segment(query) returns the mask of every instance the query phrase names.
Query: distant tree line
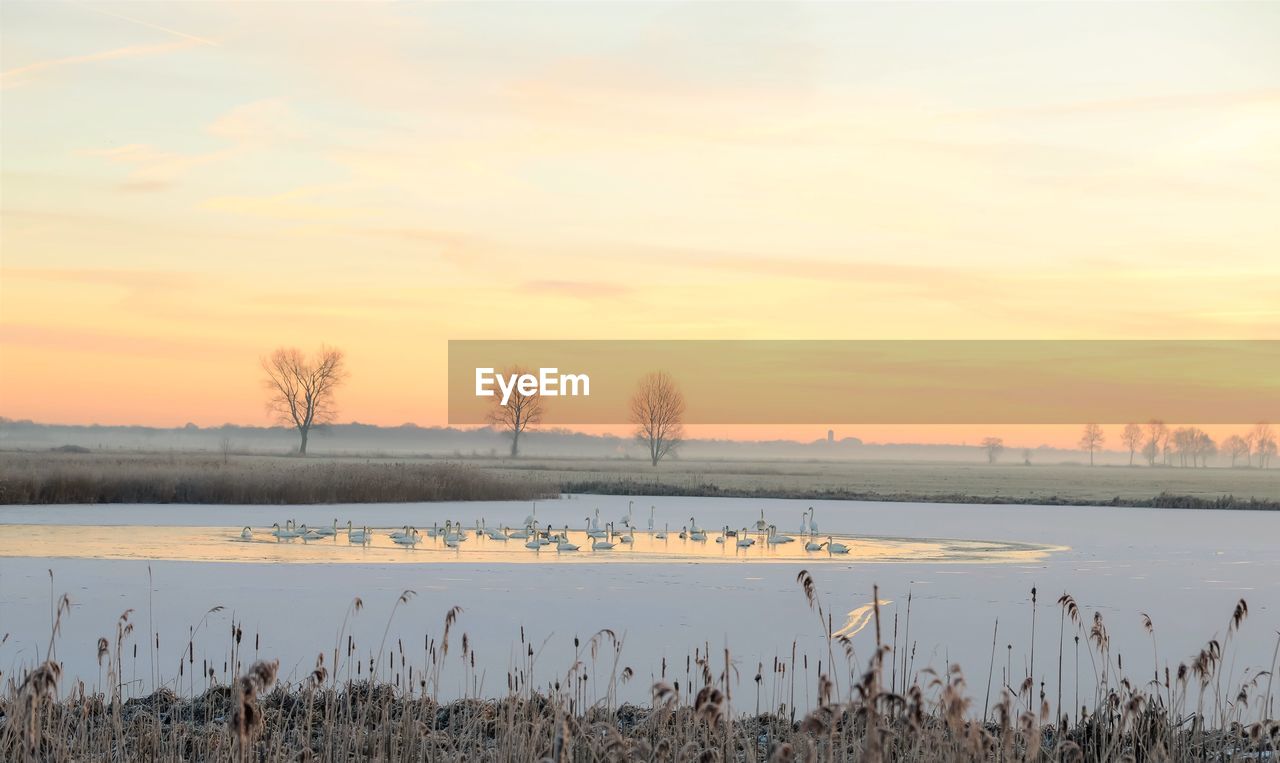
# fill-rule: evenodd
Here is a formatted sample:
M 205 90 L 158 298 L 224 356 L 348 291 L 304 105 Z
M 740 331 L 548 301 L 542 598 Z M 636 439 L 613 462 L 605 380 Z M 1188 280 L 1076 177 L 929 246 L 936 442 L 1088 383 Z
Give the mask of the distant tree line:
M 1277 455 L 1277 436 L 1268 422 L 1260 422 L 1244 435 L 1234 434 L 1224 439 L 1220 445 L 1206 432 L 1198 427 L 1188 426 L 1171 429 L 1164 421 L 1153 419 L 1144 424 L 1127 423 L 1121 434 L 1121 441 L 1129 452 L 1129 466 L 1134 464 L 1136 456 L 1140 454 L 1151 468 L 1158 465 L 1188 467 L 1207 467 L 1209 459 L 1222 453 L 1230 456 L 1232 469 L 1240 465 L 1269 468 Z M 1089 464 L 1094 465 L 1094 455 L 1107 440 L 1100 424 L 1090 423 L 1085 425 L 1079 444 L 1080 449 L 1089 453 Z M 1003 439 L 996 437 L 988 437 L 979 442 L 990 464 L 995 464 L 1004 448 Z M 1024 463 L 1030 463 L 1029 451 L 1024 451 Z

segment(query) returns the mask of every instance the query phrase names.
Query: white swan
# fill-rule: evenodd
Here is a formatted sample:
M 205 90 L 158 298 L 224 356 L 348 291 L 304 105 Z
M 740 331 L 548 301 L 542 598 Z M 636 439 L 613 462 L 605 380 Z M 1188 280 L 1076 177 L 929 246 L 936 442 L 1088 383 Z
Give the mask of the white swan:
M 665 540 L 668 536 L 668 531 L 669 525 L 664 523 L 664 528 L 658 532 L 654 535 L 655 539 Z
M 843 544 L 833 542 L 831 536 L 829 536 L 826 545 L 829 552 L 835 554 L 845 554 L 850 552 L 849 547 Z
M 754 544 L 755 540 L 747 535 L 747 528 L 743 527 L 736 542 L 736 546 L 739 548 L 748 548 Z
M 818 532 L 818 526 L 816 522 L 816 511 L 813 507 L 809 507 L 809 531 L 811 535 L 816 535 Z
M 760 513 L 760 519 L 756 523 L 756 529 L 761 532 L 763 532 L 768 529 L 768 525 L 765 519 L 764 510 L 762 509 Z
M 425 531 L 427 538 L 436 538 L 440 536 L 441 532 L 438 522 L 433 522 L 433 526 L 429 528 Z
M 336 536 L 338 532 L 338 519 L 334 517 L 332 526 L 328 527 L 322 527 L 314 529 L 313 532 L 319 535 L 329 537 Z
M 651 510 L 648 524 L 648 528 L 649 532 L 653 532 L 655 528 L 655 515 L 656 507 L 651 504 Z
M 706 534 L 704 530 L 695 526 L 690 532 L 689 536 L 690 540 L 697 541 L 705 541 L 707 538 Z
M 528 539 L 530 536 L 530 525 L 533 523 L 528 523 L 525 527 L 509 532 L 507 537 L 514 539 Z
M 767 543 L 770 545 L 775 545 L 789 543 L 794 541 L 793 537 L 785 535 L 778 535 L 776 526 L 771 525 L 769 529 L 769 534 L 767 538 Z
M 411 529 L 409 525 L 404 525 L 402 530 L 390 532 L 389 536 L 393 541 L 408 537 L 416 534 L 416 530 L 411 533 Z
M 362 529 L 348 529 L 348 539 L 350 543 L 357 543 L 362 544 L 369 543 L 372 539 L 372 534 L 367 526 Z
M 807 509 L 802 516 L 802 520 L 800 527 L 799 534 L 804 535 L 809 533 L 809 512 Z
M 498 529 L 494 528 L 487 531 L 487 535 L 491 540 L 500 541 L 507 541 L 509 538 L 505 531 L 506 528 Z
M 823 548 L 823 544 L 812 538 L 806 542 L 805 547 L 805 551 L 818 551 Z
M 283 528 L 277 523 L 273 524 L 273 530 L 272 534 L 278 539 L 288 539 L 298 537 L 301 533 L 292 528 L 291 524 L 287 520 L 285 528 Z
M 586 532 L 587 536 L 594 539 L 606 537 L 606 531 L 600 528 L 597 522 L 593 521 L 589 518 L 587 518 L 587 525 Z M 598 520 L 599 509 L 596 509 L 596 519 Z
M 600 511 L 597 506 L 594 511 L 594 517 L 595 518 L 591 519 L 590 525 L 591 529 L 598 530 L 600 529 L 599 516 L 600 518 Z
M 243 540 L 253 540 L 253 533 L 251 527 L 245 526 L 242 530 L 240 537 Z
M 524 523 L 527 527 L 528 526 L 535 524 L 537 520 L 536 515 L 536 502 L 534 502 L 531 514 L 526 516 Z
M 625 527 L 629 528 L 633 526 L 633 522 L 632 518 L 634 501 L 630 500 L 628 506 L 628 512 L 619 521 Z
M 728 527 L 724 526 L 722 529 L 722 533 L 716 538 L 715 542 L 718 544 L 724 544 L 728 535 Z
M 560 535 L 556 546 L 558 552 L 571 552 L 579 550 L 579 546 L 571 543 L 569 541 L 566 534 L 564 535 Z
M 694 518 L 691 515 L 690 520 L 689 529 L 691 533 L 695 533 L 702 532 L 702 528 L 698 527 Z
M 398 544 L 404 546 L 411 547 L 421 542 L 422 537 L 415 528 L 407 527 L 408 532 L 400 537 L 393 537 L 393 541 Z

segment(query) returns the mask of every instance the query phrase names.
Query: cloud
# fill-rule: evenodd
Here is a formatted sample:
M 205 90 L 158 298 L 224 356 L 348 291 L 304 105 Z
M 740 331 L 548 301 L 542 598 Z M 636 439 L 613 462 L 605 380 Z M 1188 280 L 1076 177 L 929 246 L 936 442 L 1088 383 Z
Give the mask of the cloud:
M 284 99 L 262 99 L 239 105 L 222 114 L 204 129 L 207 133 L 228 143 L 226 147 L 206 152 L 194 153 L 181 153 L 166 151 L 150 145 L 133 143 L 99 149 L 82 149 L 77 153 L 102 159 L 131 168 L 128 177 L 118 185 L 119 189 L 129 191 L 158 191 L 170 188 L 195 168 L 213 164 L 256 150 L 260 150 L 298 139 L 305 135 Z
M 80 65 L 106 61 L 142 58 L 195 47 L 201 44 L 190 40 L 127 46 L 97 53 L 63 57 L 34 62 L 5 71 L 0 74 L 0 89 L 7 89 L 26 84 L 39 75 L 53 70 Z

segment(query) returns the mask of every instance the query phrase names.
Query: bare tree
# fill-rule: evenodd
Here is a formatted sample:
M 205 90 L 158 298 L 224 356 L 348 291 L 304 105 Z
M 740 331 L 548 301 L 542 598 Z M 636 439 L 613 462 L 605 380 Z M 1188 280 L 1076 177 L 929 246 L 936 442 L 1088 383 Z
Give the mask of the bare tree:
M 1137 423 L 1130 423 L 1125 426 L 1122 435 L 1122 441 L 1129 450 L 1130 460 L 1128 465 L 1132 466 L 1134 461 L 1134 456 L 1141 447 L 1143 442 L 1143 434 L 1142 429 Z
M 1251 446 L 1248 440 L 1238 435 L 1231 435 L 1224 440 L 1222 444 L 1222 449 L 1231 455 L 1231 468 L 1237 467 L 1237 461 L 1242 455 L 1246 460 L 1247 465 L 1251 450 Z
M 1096 423 L 1090 423 L 1085 426 L 1083 434 L 1079 442 L 1080 448 L 1089 451 L 1090 462 L 1090 466 L 1094 466 L 1094 452 L 1099 449 L 1105 440 L 1105 436 L 1101 426 Z
M 1268 422 L 1264 421 L 1256 424 L 1248 436 L 1248 441 L 1253 451 L 1257 456 L 1259 468 L 1266 468 L 1271 458 L 1276 454 L 1277 448 L 1276 438 Z
M 994 464 L 1000 453 L 1004 448 L 1004 444 L 1002 438 L 996 437 L 987 437 L 982 440 L 980 445 L 986 452 L 989 464 Z
M 531 426 L 541 423 L 544 413 L 543 399 L 535 387 L 532 393 L 526 395 L 517 383 L 511 391 L 505 405 L 498 396 L 494 396 L 494 406 L 488 417 L 491 425 L 511 434 L 511 445 L 510 456 L 515 459 L 519 454 L 519 441 L 522 434 Z M 517 367 L 503 370 L 502 375 L 513 379 L 523 377 L 529 373 L 524 369 Z
M 281 423 L 294 426 L 300 434 L 299 455 L 306 455 L 308 437 L 313 426 L 329 423 L 335 414 L 334 391 L 346 378 L 343 351 L 322 345 L 313 358 L 309 359 L 299 350 L 292 348 L 279 348 L 261 362 L 266 375 L 265 384 L 270 394 L 268 409 L 276 414 Z
M 1168 426 L 1162 421 L 1153 418 L 1146 426 L 1147 442 L 1143 449 L 1143 455 L 1148 461 L 1148 466 L 1154 466 L 1166 448 L 1169 435 Z
M 652 465 L 656 467 L 661 459 L 678 447 L 684 437 L 683 420 L 686 406 L 684 397 L 673 379 L 666 372 L 658 371 L 647 375 L 641 380 L 630 401 L 630 421 L 637 427 L 635 434 L 636 439 L 647 446 Z

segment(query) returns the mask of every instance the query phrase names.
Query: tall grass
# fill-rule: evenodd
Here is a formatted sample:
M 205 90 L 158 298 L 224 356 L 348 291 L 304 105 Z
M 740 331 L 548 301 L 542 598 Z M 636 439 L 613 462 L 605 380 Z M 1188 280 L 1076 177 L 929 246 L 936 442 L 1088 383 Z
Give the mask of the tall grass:
M 554 495 L 554 491 L 530 480 L 493 474 L 471 466 L 447 463 L 420 463 L 253 457 L 228 459 L 193 455 L 90 455 L 59 453 L 55 454 L 5 454 L 0 463 L 0 504 L 110 503 L 295 504 L 493 500 L 530 500 Z
M 190 628 L 173 676 L 145 698 L 125 698 L 121 688 L 126 670 L 159 654 L 159 637 L 149 633 L 141 646 L 157 653 L 140 657 L 129 610 L 97 644 L 101 672 L 97 686 L 60 686 L 62 669 L 54 657 L 7 678 L 0 700 L 0 760 L 46 761 L 163 759 L 246 760 L 730 761 L 922 760 L 1258 760 L 1276 756 L 1280 735 L 1270 670 L 1233 674 L 1226 658 L 1249 613 L 1242 599 L 1228 615 L 1224 636 L 1177 666 L 1153 664 L 1151 676 L 1129 676 L 1111 647 L 1103 617 L 1083 613 L 1069 594 L 1058 599 L 1060 632 L 1057 666 L 1063 663 L 1068 634 L 1084 642 L 1094 675 L 1083 702 L 1051 701 L 1031 666 L 1021 678 L 1007 668 L 993 703 L 978 706 L 959 667 L 916 669 L 907 644 L 909 611 L 901 645 L 875 605 L 873 652 L 859 658 L 849 638 L 829 635 L 814 654 L 792 650 L 754 668 L 738 663 L 728 649 L 697 648 L 681 663 L 662 661 L 645 707 L 618 703 L 619 688 L 638 677 L 622 660 L 622 640 L 610 629 L 573 641 L 574 659 L 549 681 L 533 681 L 541 649 L 522 636 L 501 697 L 481 697 L 480 678 L 487 668 L 472 650 L 460 607 L 444 613 L 439 631 L 422 635 L 421 651 L 401 639 L 389 640 L 396 611 L 414 598 L 407 590 L 396 601 L 379 644 L 358 645 L 347 628 L 364 607 L 358 598 L 348 607 L 334 646 L 318 652 L 312 672 L 300 681 L 281 683 L 276 662 L 263 659 L 237 622 L 232 621 L 220 664 L 193 664 L 204 620 Z M 801 571 L 797 581 L 824 633 L 832 634 L 831 619 L 808 572 Z M 453 660 L 462 668 L 465 697 L 441 702 L 442 670 Z M 71 606 L 66 596 L 55 601 L 49 654 L 54 655 L 61 620 Z

